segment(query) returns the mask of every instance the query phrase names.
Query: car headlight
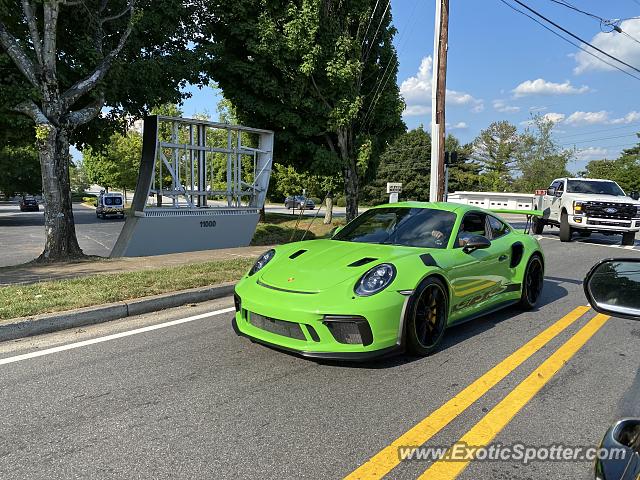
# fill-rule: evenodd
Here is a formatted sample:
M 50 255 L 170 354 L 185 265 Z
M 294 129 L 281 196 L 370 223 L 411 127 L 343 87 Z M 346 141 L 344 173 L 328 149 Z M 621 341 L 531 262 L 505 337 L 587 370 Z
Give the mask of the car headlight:
M 396 275 L 396 268 L 391 264 L 380 264 L 367 271 L 358 281 L 353 291 L 359 296 L 369 296 L 377 293 L 381 291 L 385 288 L 392 282 Z
M 576 214 L 580 214 L 584 213 L 584 206 L 583 202 L 574 201 L 573 203 L 574 207 L 574 213 Z
M 253 275 L 262 269 L 275 255 L 275 250 L 271 249 L 261 255 L 257 260 L 249 272 L 249 276 Z

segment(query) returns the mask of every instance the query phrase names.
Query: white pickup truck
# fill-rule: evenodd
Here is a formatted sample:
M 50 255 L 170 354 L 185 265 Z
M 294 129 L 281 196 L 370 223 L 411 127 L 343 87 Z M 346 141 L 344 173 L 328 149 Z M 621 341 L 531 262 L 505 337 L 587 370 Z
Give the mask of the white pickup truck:
M 540 234 L 546 225 L 560 227 L 560 241 L 565 242 L 570 241 L 574 233 L 588 237 L 593 231 L 608 235 L 622 234 L 622 245 L 634 245 L 636 232 L 640 231 L 640 203 L 637 199 L 637 194 L 633 194 L 634 198 L 627 196 L 616 182 L 602 179 L 568 178 L 561 178 L 553 181 L 546 191 L 536 192 L 535 209 L 543 211 L 543 216 L 534 220 L 532 229 L 534 234 Z

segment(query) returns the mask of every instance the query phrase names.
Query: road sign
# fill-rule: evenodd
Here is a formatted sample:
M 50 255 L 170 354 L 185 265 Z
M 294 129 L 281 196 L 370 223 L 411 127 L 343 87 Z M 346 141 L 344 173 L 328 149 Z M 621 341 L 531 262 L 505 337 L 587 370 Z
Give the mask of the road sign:
M 402 191 L 402 183 L 399 183 L 387 182 L 387 193 L 401 193 Z

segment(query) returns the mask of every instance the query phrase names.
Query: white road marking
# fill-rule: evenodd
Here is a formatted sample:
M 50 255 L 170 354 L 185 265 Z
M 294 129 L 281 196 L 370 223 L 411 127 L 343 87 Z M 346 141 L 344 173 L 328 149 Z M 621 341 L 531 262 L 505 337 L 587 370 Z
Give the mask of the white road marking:
M 113 340 L 173 326 L 198 320 L 205 318 L 235 311 L 234 307 L 227 308 L 188 317 L 167 322 L 105 336 L 51 348 L 43 350 L 15 356 L 6 358 L 0 359 L 0 365 L 8 364 L 39 357 L 64 351 Z

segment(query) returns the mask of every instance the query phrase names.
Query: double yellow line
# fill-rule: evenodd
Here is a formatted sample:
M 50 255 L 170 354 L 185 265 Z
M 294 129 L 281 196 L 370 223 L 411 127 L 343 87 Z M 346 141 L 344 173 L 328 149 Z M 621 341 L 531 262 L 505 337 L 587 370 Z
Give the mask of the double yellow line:
M 345 478 L 350 480 L 361 479 L 381 479 L 400 463 L 398 448 L 410 445 L 422 445 L 446 426 L 488 391 L 544 346 L 575 322 L 590 309 L 581 305 L 539 334 L 506 358 L 428 416 L 379 452 Z M 469 431 L 460 439 L 468 444 L 476 446 L 486 445 L 502 430 L 517 413 L 607 321 L 609 317 L 602 315 L 597 315 L 546 360 L 528 377 L 513 390 Z M 454 462 L 438 461 L 422 474 L 421 479 L 454 479 L 470 462 Z

